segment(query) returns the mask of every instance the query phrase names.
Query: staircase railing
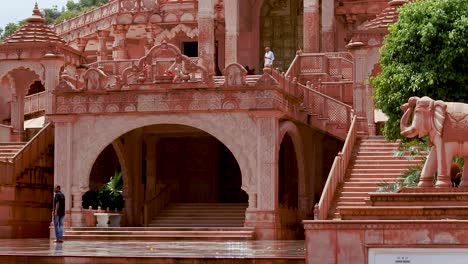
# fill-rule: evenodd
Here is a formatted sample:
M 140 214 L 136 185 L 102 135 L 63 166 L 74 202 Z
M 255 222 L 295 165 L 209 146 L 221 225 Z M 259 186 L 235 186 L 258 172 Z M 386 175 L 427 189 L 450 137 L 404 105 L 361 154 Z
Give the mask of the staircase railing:
M 144 226 L 148 226 L 153 216 L 154 216 L 160 213 L 169 203 L 171 199 L 171 194 L 173 189 L 172 185 L 168 184 L 161 189 L 152 199 L 144 204 Z
M 24 114 L 29 114 L 34 113 L 45 110 L 46 92 L 45 91 L 27 96 L 25 96 L 24 101 Z
M 17 177 L 21 175 L 25 168 L 31 167 L 36 160 L 40 157 L 40 155 L 46 152 L 50 145 L 54 143 L 54 131 L 52 123 L 48 123 L 17 153 L 13 156 L 12 160 L 13 166 L 13 175 L 11 176 Z
M 328 118 L 329 122 L 333 123 L 337 125 L 341 128 L 348 128 L 351 124 L 351 120 L 353 113 L 352 107 L 342 102 L 324 94 L 317 91 L 309 87 L 299 84 L 299 85 L 304 91 L 304 96 L 303 107 L 312 114 L 316 114 L 320 116 L 318 117 Z
M 328 214 L 333 202 L 334 196 L 337 189 L 338 185 L 344 181 L 344 179 L 348 165 L 352 155 L 352 150 L 355 144 L 357 136 L 356 116 L 353 116 L 350 128 L 345 141 L 342 151 L 336 156 L 329 174 L 320 199 L 319 203 L 315 206 L 314 211 L 314 218 L 317 220 L 323 220 L 327 219 Z
M 298 53 L 291 64 L 285 75 L 294 78 L 298 78 L 304 74 L 321 73 L 326 74 L 330 76 L 340 76 L 344 79 L 352 80 L 353 74 L 353 59 L 351 54 L 346 52 L 334 52 L 332 53 Z

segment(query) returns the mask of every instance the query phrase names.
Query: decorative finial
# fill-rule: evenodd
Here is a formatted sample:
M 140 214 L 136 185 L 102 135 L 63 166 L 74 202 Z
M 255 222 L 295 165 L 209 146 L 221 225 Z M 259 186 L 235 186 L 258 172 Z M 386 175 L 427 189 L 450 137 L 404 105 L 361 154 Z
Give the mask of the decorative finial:
M 35 5 L 35 7 L 34 7 L 32 15 L 28 18 L 25 20 L 29 23 L 45 23 L 46 20 L 43 17 L 43 16 L 38 7 L 38 4 L 36 0 Z

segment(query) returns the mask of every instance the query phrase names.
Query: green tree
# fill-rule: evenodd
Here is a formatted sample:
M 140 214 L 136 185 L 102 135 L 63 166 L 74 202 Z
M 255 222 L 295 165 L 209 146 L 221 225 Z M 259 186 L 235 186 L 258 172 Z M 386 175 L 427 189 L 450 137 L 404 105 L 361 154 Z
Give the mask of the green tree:
M 9 22 L 5 27 L 2 35 L 2 39 L 4 39 L 11 35 L 12 34 L 18 29 L 19 29 L 20 25 L 17 23 Z
M 376 106 L 386 113 L 389 118 L 383 130 L 385 136 L 390 139 L 395 139 L 399 137 L 399 121 L 402 114 L 400 107 L 412 96 L 429 96 L 434 99 L 465 102 L 468 100 L 468 0 L 429 0 L 417 1 L 401 6 L 399 20 L 389 28 L 389 33 L 381 50 L 381 62 L 382 70 L 381 74 L 371 80 L 375 88 L 375 98 Z

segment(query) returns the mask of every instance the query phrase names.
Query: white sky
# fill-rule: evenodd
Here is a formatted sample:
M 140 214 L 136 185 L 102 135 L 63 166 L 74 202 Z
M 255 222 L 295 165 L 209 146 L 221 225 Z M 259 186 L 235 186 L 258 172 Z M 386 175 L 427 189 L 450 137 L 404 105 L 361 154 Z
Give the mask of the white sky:
M 36 1 L 40 9 L 46 8 L 50 8 L 55 5 L 57 5 L 59 10 L 68 2 L 68 0 L 1 0 L 2 6 L 0 9 L 0 27 L 4 28 L 8 23 L 13 22 L 17 22 L 24 19 L 28 18 L 32 13 L 33 8 Z M 73 2 L 77 2 L 76 0 Z

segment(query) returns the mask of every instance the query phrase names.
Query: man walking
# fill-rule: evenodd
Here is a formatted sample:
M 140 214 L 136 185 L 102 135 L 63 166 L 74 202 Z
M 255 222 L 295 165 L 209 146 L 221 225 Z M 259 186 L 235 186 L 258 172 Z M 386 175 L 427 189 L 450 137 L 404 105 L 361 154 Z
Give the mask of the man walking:
M 61 192 L 61 188 L 58 184 L 55 188 L 54 193 L 55 191 L 53 206 L 53 218 L 55 235 L 56 239 L 54 242 L 58 243 L 62 243 L 63 241 L 63 230 L 65 211 L 65 197 L 63 193 Z

